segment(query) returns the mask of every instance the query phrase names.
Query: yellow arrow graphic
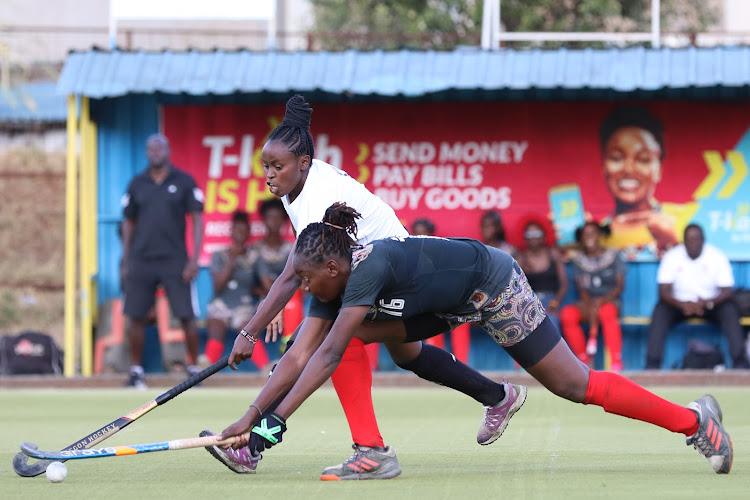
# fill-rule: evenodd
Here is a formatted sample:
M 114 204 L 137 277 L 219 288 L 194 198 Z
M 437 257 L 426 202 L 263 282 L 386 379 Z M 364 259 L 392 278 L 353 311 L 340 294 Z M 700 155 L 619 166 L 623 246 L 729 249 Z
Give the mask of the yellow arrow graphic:
M 359 143 L 359 151 L 357 156 L 355 159 L 355 163 L 360 164 L 364 162 L 369 156 L 370 151 L 369 146 L 365 143 Z
M 748 168 L 743 156 L 739 151 L 729 151 L 727 154 L 727 158 L 734 172 L 718 193 L 717 197 L 721 199 L 731 197 L 748 174 Z
M 703 155 L 704 159 L 709 170 L 709 174 L 704 179 L 693 195 L 694 199 L 702 199 L 708 197 L 718 185 L 725 174 L 725 170 L 722 158 L 718 151 L 705 151 Z
M 563 200 L 561 204 L 561 217 L 567 218 L 573 216 L 577 213 L 578 209 L 578 202 L 573 199 L 569 200 Z
M 369 146 L 365 143 L 359 143 L 359 153 L 355 159 L 355 163 L 358 164 L 359 170 L 359 175 L 357 181 L 363 184 L 369 179 L 370 175 L 370 170 L 367 166 L 362 164 L 369 157 L 370 151 Z
M 370 176 L 370 172 L 369 168 L 365 165 L 359 165 L 359 175 L 357 179 L 357 181 L 363 184 L 365 184 L 367 180 L 368 180 Z

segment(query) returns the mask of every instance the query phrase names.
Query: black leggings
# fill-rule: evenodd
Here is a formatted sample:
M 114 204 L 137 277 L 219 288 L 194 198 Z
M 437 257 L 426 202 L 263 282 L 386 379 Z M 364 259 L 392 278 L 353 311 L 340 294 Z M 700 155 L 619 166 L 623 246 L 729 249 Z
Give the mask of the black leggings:
M 555 347 L 562 337 L 560 333 L 547 316 L 534 331 L 521 341 L 514 345 L 504 348 L 508 353 L 521 367 L 526 368 L 534 365 L 542 359 Z M 407 337 L 406 342 L 412 342 L 426 339 L 450 331 L 450 324 L 445 320 L 432 314 L 423 314 L 409 318 L 404 321 L 406 327 Z

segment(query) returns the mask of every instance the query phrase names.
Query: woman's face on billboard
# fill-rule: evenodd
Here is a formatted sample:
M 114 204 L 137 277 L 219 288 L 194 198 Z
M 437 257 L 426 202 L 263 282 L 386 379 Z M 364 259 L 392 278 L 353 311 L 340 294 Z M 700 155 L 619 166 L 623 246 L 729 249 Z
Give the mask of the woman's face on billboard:
M 618 203 L 626 205 L 645 205 L 635 208 L 644 209 L 648 207 L 656 186 L 661 177 L 661 148 L 654 136 L 648 131 L 638 127 L 628 126 L 617 129 L 607 141 L 603 155 L 603 168 L 605 181 L 609 190 Z

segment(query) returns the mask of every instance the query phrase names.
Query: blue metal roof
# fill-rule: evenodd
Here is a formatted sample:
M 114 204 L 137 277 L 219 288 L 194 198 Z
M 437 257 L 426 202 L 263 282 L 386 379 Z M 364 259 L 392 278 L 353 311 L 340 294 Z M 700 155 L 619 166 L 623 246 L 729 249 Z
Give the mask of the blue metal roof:
M 472 91 L 487 92 L 538 89 L 606 90 L 618 92 L 656 91 L 663 89 L 750 87 L 750 47 L 687 48 L 683 49 L 651 49 L 639 47 L 623 49 L 498 50 L 492 52 L 467 47 L 448 52 L 429 51 L 313 52 L 298 53 L 236 51 L 136 52 L 91 50 L 69 54 L 58 82 L 57 92 L 85 95 L 94 98 L 119 97 L 127 94 L 212 95 L 275 93 L 287 94 L 292 91 L 317 92 L 358 96 L 389 96 L 418 97 L 436 93 Z
M 37 82 L 22 84 L 8 88 L 0 89 L 0 123 L 62 122 L 66 120 L 67 113 L 65 97 L 56 93 L 56 82 Z

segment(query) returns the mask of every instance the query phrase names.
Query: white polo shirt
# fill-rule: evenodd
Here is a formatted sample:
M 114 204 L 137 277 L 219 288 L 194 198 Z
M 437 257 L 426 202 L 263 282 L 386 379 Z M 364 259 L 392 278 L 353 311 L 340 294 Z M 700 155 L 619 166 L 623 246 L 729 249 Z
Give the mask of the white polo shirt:
M 345 172 L 315 158 L 311 164 L 307 178 L 301 192 L 293 202 L 289 203 L 288 196 L 282 197 L 282 201 L 297 235 L 310 223 L 321 222 L 327 209 L 335 202 L 343 202 L 357 210 L 363 217 L 357 220 L 357 243 L 363 245 L 375 240 L 395 236 L 407 236 L 408 232 L 399 220 L 392 208 Z
M 689 257 L 684 244 L 674 247 L 664 254 L 658 269 L 657 280 L 658 284 L 672 284 L 675 298 L 681 301 L 695 301 L 699 298 L 706 300 L 716 297 L 720 292 L 720 288 L 734 286 L 734 280 L 730 262 L 723 252 L 713 245 L 704 243 L 700 256 L 694 260 Z

